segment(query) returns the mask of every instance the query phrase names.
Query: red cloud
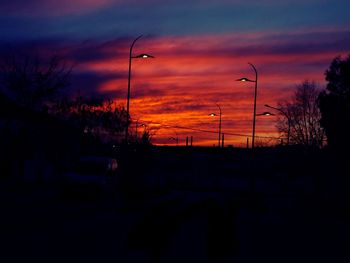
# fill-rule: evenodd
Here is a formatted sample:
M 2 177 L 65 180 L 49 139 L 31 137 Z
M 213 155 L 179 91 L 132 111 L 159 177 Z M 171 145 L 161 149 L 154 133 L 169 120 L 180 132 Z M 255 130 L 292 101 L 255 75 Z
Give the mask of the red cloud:
M 254 79 L 254 72 L 247 62 L 253 63 L 258 70 L 259 76 L 257 106 L 257 113 L 265 111 L 264 104 L 276 105 L 280 100 L 289 99 L 293 92 L 295 86 L 306 79 L 312 79 L 323 85 L 324 81 L 324 72 L 333 58 L 337 54 L 332 44 L 321 43 L 310 50 L 299 38 L 300 43 L 289 38 L 282 40 L 274 38 L 267 42 L 268 36 L 261 34 L 244 34 L 239 36 L 235 35 L 214 35 L 191 37 L 141 38 L 135 45 L 133 51 L 134 55 L 141 53 L 149 53 L 157 58 L 148 60 L 134 59 L 132 63 L 131 97 L 130 110 L 132 118 L 141 120 L 149 124 L 150 128 L 155 130 L 154 142 L 158 144 L 175 144 L 168 137 L 174 137 L 175 131 L 180 139 L 179 143 L 184 144 L 186 136 L 194 136 L 194 145 L 211 145 L 217 143 L 218 120 L 207 115 L 218 110 L 215 104 L 219 103 L 222 109 L 222 130 L 225 134 L 225 140 L 227 144 L 244 146 L 247 138 L 252 134 L 253 102 L 254 94 L 253 83 L 242 83 L 234 80 L 244 76 Z M 126 96 L 129 41 L 115 46 L 111 43 L 103 48 L 110 54 L 114 48 L 116 56 L 85 64 L 85 68 L 97 72 L 120 72 L 121 78 L 107 81 L 99 87 L 101 92 L 124 94 L 117 99 L 124 104 Z M 279 135 L 275 127 L 276 117 L 258 116 L 256 126 L 257 141 L 277 143 Z M 276 137 L 271 139 L 264 137 Z
M 290 98 L 296 85 L 307 79 L 317 81 L 320 85 L 324 85 L 324 72 L 334 57 L 349 52 L 350 39 L 344 31 L 332 32 L 320 30 L 316 32 L 299 32 L 295 35 L 247 34 L 229 34 L 188 37 L 143 37 L 134 45 L 133 54 L 148 53 L 156 57 L 152 59 L 132 59 L 132 68 L 130 112 L 132 118 L 148 125 L 155 134 L 153 138 L 155 144 L 174 144 L 174 140 L 168 140 L 176 134 L 179 138 L 179 144 L 184 144 L 187 136 L 193 136 L 194 145 L 212 145 L 217 143 L 218 119 L 207 115 L 217 111 L 216 102 L 222 107 L 222 131 L 225 135 L 226 144 L 232 144 L 236 146 L 245 146 L 246 140 L 252 133 L 254 83 L 244 83 L 235 81 L 241 77 L 255 78 L 254 72 L 247 62 L 253 63 L 257 68 L 259 75 L 257 105 L 257 114 L 266 111 L 264 104 L 276 105 L 280 101 Z M 64 55 L 78 64 L 74 72 L 81 74 L 80 82 L 93 85 L 80 90 L 92 90 L 110 96 L 122 105 L 126 104 L 129 47 L 133 39 L 124 38 L 102 43 L 91 42 L 61 49 Z M 280 137 L 275 127 L 276 117 L 257 116 L 256 131 L 257 140 L 276 144 L 277 140 L 264 137 Z M 87 77 L 87 81 L 81 81 Z

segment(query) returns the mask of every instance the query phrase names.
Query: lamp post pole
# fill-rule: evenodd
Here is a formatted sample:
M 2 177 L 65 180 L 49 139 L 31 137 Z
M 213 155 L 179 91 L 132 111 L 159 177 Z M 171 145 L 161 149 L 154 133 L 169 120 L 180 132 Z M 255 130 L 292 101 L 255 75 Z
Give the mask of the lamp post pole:
M 256 107 L 257 93 L 258 75 L 257 71 L 255 67 L 252 63 L 249 63 L 249 65 L 251 65 L 255 72 L 255 90 L 254 95 L 254 113 L 253 124 L 252 141 L 252 149 L 254 149 L 255 139 L 255 132 L 256 116 Z
M 221 107 L 217 104 L 216 104 L 219 109 L 219 127 L 218 142 L 218 146 L 220 149 L 221 145 L 221 126 L 222 120 L 221 122 L 222 118 L 222 114 Z
M 139 125 L 139 120 L 137 120 L 136 123 L 136 127 L 135 131 L 136 135 L 135 134 L 136 140 L 137 143 L 138 141 L 138 127 L 144 127 L 145 130 L 146 125 L 144 123 L 140 123 Z
M 218 135 L 218 146 L 220 149 L 221 145 L 220 147 L 221 143 L 220 145 L 221 139 L 221 129 L 222 117 L 221 119 L 222 114 L 221 107 L 217 104 L 216 104 L 219 109 L 219 122 Z M 215 116 L 218 116 L 216 113 L 212 113 L 208 115 L 213 117 Z
M 175 130 L 176 138 L 176 146 L 178 146 L 178 135 L 176 131 Z
M 253 121 L 252 139 L 252 150 L 254 149 L 255 139 L 255 133 L 256 115 L 256 103 L 257 97 L 258 79 L 258 74 L 257 70 L 253 64 L 252 63 L 248 63 L 253 69 L 255 73 L 255 80 L 251 80 L 245 77 L 237 80 L 237 81 L 248 82 L 254 82 L 255 84 L 254 101 Z
M 273 107 L 267 104 L 266 104 L 263 106 L 270 108 L 271 108 L 280 112 L 287 118 L 288 124 L 287 139 L 287 145 L 289 145 L 290 141 L 290 137 L 291 121 L 290 116 L 288 116 L 288 114 L 281 109 L 279 108 Z
M 127 145 L 128 141 L 128 136 L 129 118 L 129 113 L 130 95 L 130 91 L 131 73 L 132 55 L 132 50 L 134 45 L 136 41 L 142 37 L 142 35 L 141 35 L 134 39 L 130 47 L 129 54 L 129 59 L 128 76 L 128 85 L 127 98 L 127 102 L 126 111 L 127 111 L 126 115 L 127 120 L 126 121 L 125 138 L 125 142 Z
M 130 47 L 129 54 L 129 58 L 128 77 L 128 86 L 127 99 L 126 114 L 127 116 L 125 134 L 125 143 L 128 144 L 128 137 L 129 119 L 129 113 L 130 95 L 130 87 L 131 77 L 132 59 L 135 58 L 147 58 L 149 57 L 154 58 L 153 56 L 146 54 L 141 54 L 137 56 L 132 56 L 132 50 L 137 40 L 141 38 L 144 35 L 141 35 L 136 38 L 133 41 Z

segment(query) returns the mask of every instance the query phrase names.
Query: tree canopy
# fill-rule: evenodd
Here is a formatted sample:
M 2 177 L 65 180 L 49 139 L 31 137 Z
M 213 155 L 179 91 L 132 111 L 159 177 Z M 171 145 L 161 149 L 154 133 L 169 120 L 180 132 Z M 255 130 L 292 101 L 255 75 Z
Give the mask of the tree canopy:
M 325 73 L 327 84 L 326 90 L 321 93 L 319 97 L 319 105 L 322 117 L 321 120 L 321 125 L 323 126 L 327 136 L 329 146 L 334 149 L 340 150 L 341 151 L 350 148 L 350 136 L 349 138 L 350 130 L 350 54 L 347 58 L 343 59 L 339 56 L 334 59 Z
M 277 124 L 277 128 L 281 133 L 286 134 L 291 144 L 297 144 L 309 147 L 322 147 L 324 139 L 324 132 L 320 124 L 321 115 L 318 106 L 317 99 L 320 92 L 315 82 L 306 80 L 300 84 L 297 85 L 293 96 L 290 101 L 279 102 L 279 108 L 278 108 L 280 115 Z
M 57 94 L 57 91 L 68 86 L 72 67 L 68 65 L 63 59 L 55 55 L 49 57 L 44 59 L 37 56 L 15 54 L 11 54 L 0 59 L 0 93 L 10 101 L 21 107 L 33 110 L 40 110 L 45 104 L 45 102 Z

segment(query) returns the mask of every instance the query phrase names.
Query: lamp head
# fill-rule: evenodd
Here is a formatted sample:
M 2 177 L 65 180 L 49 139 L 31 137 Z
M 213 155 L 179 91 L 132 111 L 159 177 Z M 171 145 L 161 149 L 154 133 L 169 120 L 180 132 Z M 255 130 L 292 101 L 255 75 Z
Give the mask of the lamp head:
M 238 79 L 235 81 L 248 82 L 255 82 L 257 81 L 251 80 L 248 78 L 244 77 L 239 79 Z
M 153 56 L 145 53 L 141 53 L 143 54 L 140 54 L 136 56 L 135 56 L 131 58 L 156 58 Z
M 264 112 L 260 114 L 256 114 L 256 116 L 274 116 L 275 114 L 268 112 Z

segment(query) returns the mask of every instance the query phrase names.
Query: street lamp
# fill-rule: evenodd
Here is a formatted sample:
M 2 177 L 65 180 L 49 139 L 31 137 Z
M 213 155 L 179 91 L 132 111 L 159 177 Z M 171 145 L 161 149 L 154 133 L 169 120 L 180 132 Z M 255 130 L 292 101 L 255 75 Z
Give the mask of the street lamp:
M 264 113 L 256 114 L 256 116 L 274 116 L 275 114 L 268 112 L 262 112 Z
M 142 35 L 140 35 L 133 41 L 130 47 L 129 57 L 129 61 L 128 80 L 128 85 L 127 100 L 127 104 L 126 113 L 127 117 L 125 133 L 125 142 L 127 145 L 128 141 L 128 136 L 129 118 L 129 113 L 130 95 L 130 89 L 131 71 L 131 63 L 133 58 L 154 58 L 154 57 L 148 54 L 143 53 L 136 56 L 132 56 L 132 50 L 134 45 L 136 41 L 142 37 Z
M 253 69 L 255 73 L 255 80 L 251 80 L 247 78 L 243 77 L 244 78 L 237 79 L 237 81 L 248 82 L 253 82 L 255 83 L 255 87 L 254 104 L 253 122 L 252 140 L 252 149 L 254 149 L 255 135 L 255 126 L 256 120 L 255 122 L 256 116 L 256 103 L 257 95 L 258 77 L 258 73 L 255 67 L 252 63 L 248 63 Z
M 169 140 L 174 140 L 176 142 L 176 146 L 178 146 L 178 137 L 174 138 L 176 137 L 170 137 Z
M 219 109 L 219 123 L 218 138 L 218 147 L 220 147 L 221 135 L 221 122 L 222 124 L 221 118 L 222 114 L 221 107 L 217 104 L 216 104 Z M 209 114 L 209 116 L 213 117 L 218 116 L 218 115 L 214 113 L 210 113 L 212 114 Z
M 266 104 L 263 106 L 270 108 L 271 108 L 280 112 L 287 118 L 288 124 L 287 139 L 287 145 L 289 145 L 290 141 L 290 135 L 291 121 L 290 116 L 284 111 L 280 108 L 273 107 L 267 104 Z
M 146 125 L 142 123 L 139 123 L 138 119 L 136 122 L 136 131 L 135 129 L 136 137 L 136 141 L 138 141 L 138 127 L 144 127 L 144 130 L 146 127 Z M 145 133 L 145 129 L 144 131 Z

